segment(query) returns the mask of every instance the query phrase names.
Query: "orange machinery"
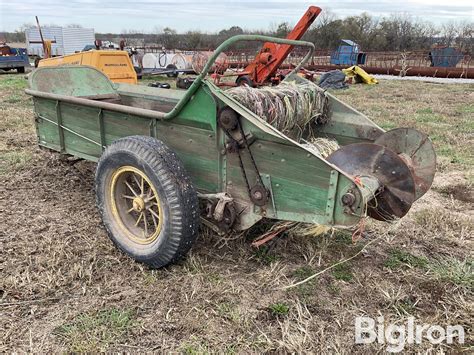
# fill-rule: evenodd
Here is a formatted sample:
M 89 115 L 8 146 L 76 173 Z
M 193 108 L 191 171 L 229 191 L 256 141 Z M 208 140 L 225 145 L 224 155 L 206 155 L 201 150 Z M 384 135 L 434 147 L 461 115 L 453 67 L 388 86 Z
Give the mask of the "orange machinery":
M 285 60 L 293 48 L 293 46 L 289 45 L 270 43 L 264 43 L 263 47 L 256 56 L 253 62 L 247 65 L 244 71 L 240 73 L 236 81 L 237 85 L 241 85 L 246 84 L 250 86 L 258 86 L 262 85 L 271 79 L 275 74 L 278 68 Z M 318 7 L 314 6 L 310 6 L 291 32 L 287 35 L 286 39 L 299 40 L 308 29 L 322 10 Z
M 103 72 L 112 82 L 121 83 L 137 84 L 137 75 L 130 59 L 127 51 L 97 50 L 90 50 L 92 51 L 81 52 L 73 54 L 45 59 L 40 60 L 37 67 L 68 65 L 86 65 L 94 67 Z

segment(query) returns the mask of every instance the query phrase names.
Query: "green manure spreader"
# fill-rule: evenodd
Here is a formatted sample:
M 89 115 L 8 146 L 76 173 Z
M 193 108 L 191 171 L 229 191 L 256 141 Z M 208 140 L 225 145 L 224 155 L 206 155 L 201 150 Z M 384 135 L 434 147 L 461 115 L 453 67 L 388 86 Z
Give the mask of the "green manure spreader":
M 365 116 L 296 74 L 314 52 L 313 43 L 253 35 L 234 36 L 219 46 L 191 87 L 185 91 L 160 89 L 136 85 L 114 84 L 101 72 L 91 67 L 81 66 L 46 67 L 35 70 L 30 76 L 28 93 L 33 97 L 38 145 L 69 155 L 98 162 L 95 180 L 98 209 L 110 237 L 119 248 L 133 258 L 154 267 L 164 266 L 183 256 L 192 246 L 202 222 L 222 232 L 246 230 L 263 218 L 318 224 L 353 229 L 366 217 L 389 221 L 404 216 L 415 201 L 430 188 L 435 172 L 435 152 L 427 136 L 411 128 L 400 128 L 386 132 Z M 206 76 L 219 54 L 237 41 L 268 41 L 280 45 L 305 46 L 309 52 L 299 65 L 277 86 L 269 88 L 236 88 L 224 90 Z M 322 139 L 334 143 L 338 147 L 327 155 L 312 143 Z

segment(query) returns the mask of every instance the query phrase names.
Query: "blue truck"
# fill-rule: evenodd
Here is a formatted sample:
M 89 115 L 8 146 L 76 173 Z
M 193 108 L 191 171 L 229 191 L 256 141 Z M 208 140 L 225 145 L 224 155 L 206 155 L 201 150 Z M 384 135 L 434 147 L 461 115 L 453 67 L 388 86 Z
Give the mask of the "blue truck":
M 8 71 L 14 69 L 12 70 L 17 70 L 18 73 L 25 73 L 25 67 L 30 66 L 29 60 L 26 48 L 13 48 L 6 45 L 0 44 L 0 70 Z

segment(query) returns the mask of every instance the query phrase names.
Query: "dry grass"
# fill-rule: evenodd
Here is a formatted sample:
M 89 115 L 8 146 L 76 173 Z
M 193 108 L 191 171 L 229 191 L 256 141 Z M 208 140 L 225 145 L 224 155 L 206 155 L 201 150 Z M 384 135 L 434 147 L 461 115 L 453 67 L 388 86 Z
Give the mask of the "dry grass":
M 248 241 L 259 234 L 258 226 L 241 238 L 221 239 L 205 229 L 186 260 L 164 269 L 152 271 L 128 259 L 113 247 L 102 228 L 94 203 L 93 178 L 94 165 L 86 162 L 72 164 L 36 147 L 31 102 L 22 92 L 26 82 L 18 75 L 0 75 L 0 278 L 0 352 L 31 352 L 120 351 L 133 352 L 178 350 L 190 354 L 212 352 L 238 353 L 278 351 L 285 352 L 361 353 L 381 351 L 384 347 L 378 344 L 354 345 L 354 318 L 361 315 L 384 316 L 386 320 L 401 322 L 414 315 L 418 324 L 463 324 L 467 332 L 465 346 L 427 343 L 408 347 L 412 351 L 460 351 L 472 346 L 473 292 L 472 265 L 473 233 L 472 190 L 472 99 L 474 88 L 467 85 L 445 85 L 383 81 L 377 86 L 355 86 L 337 95 L 356 106 L 384 126 L 414 126 L 433 135 L 440 157 L 434 188 L 418 201 L 407 217 L 393 225 L 371 222 L 368 227 L 372 238 L 381 237 L 350 263 L 334 269 L 298 287 L 284 291 L 283 287 L 300 280 L 358 252 L 367 239 L 352 245 L 350 234 L 342 232 L 329 233 L 315 239 L 293 235 L 280 238 L 267 247 L 255 250 Z

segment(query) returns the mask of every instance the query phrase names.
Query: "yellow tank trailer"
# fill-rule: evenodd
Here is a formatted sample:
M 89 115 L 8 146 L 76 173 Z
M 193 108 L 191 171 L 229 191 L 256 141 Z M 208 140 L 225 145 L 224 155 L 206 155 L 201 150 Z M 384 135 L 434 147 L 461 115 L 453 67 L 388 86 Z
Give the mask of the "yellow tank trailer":
M 40 60 L 38 67 L 69 65 L 82 65 L 91 66 L 101 71 L 113 82 L 118 83 L 137 84 L 137 75 L 127 52 L 123 51 L 97 50 L 91 50 L 93 51 L 80 52 L 74 54 Z

